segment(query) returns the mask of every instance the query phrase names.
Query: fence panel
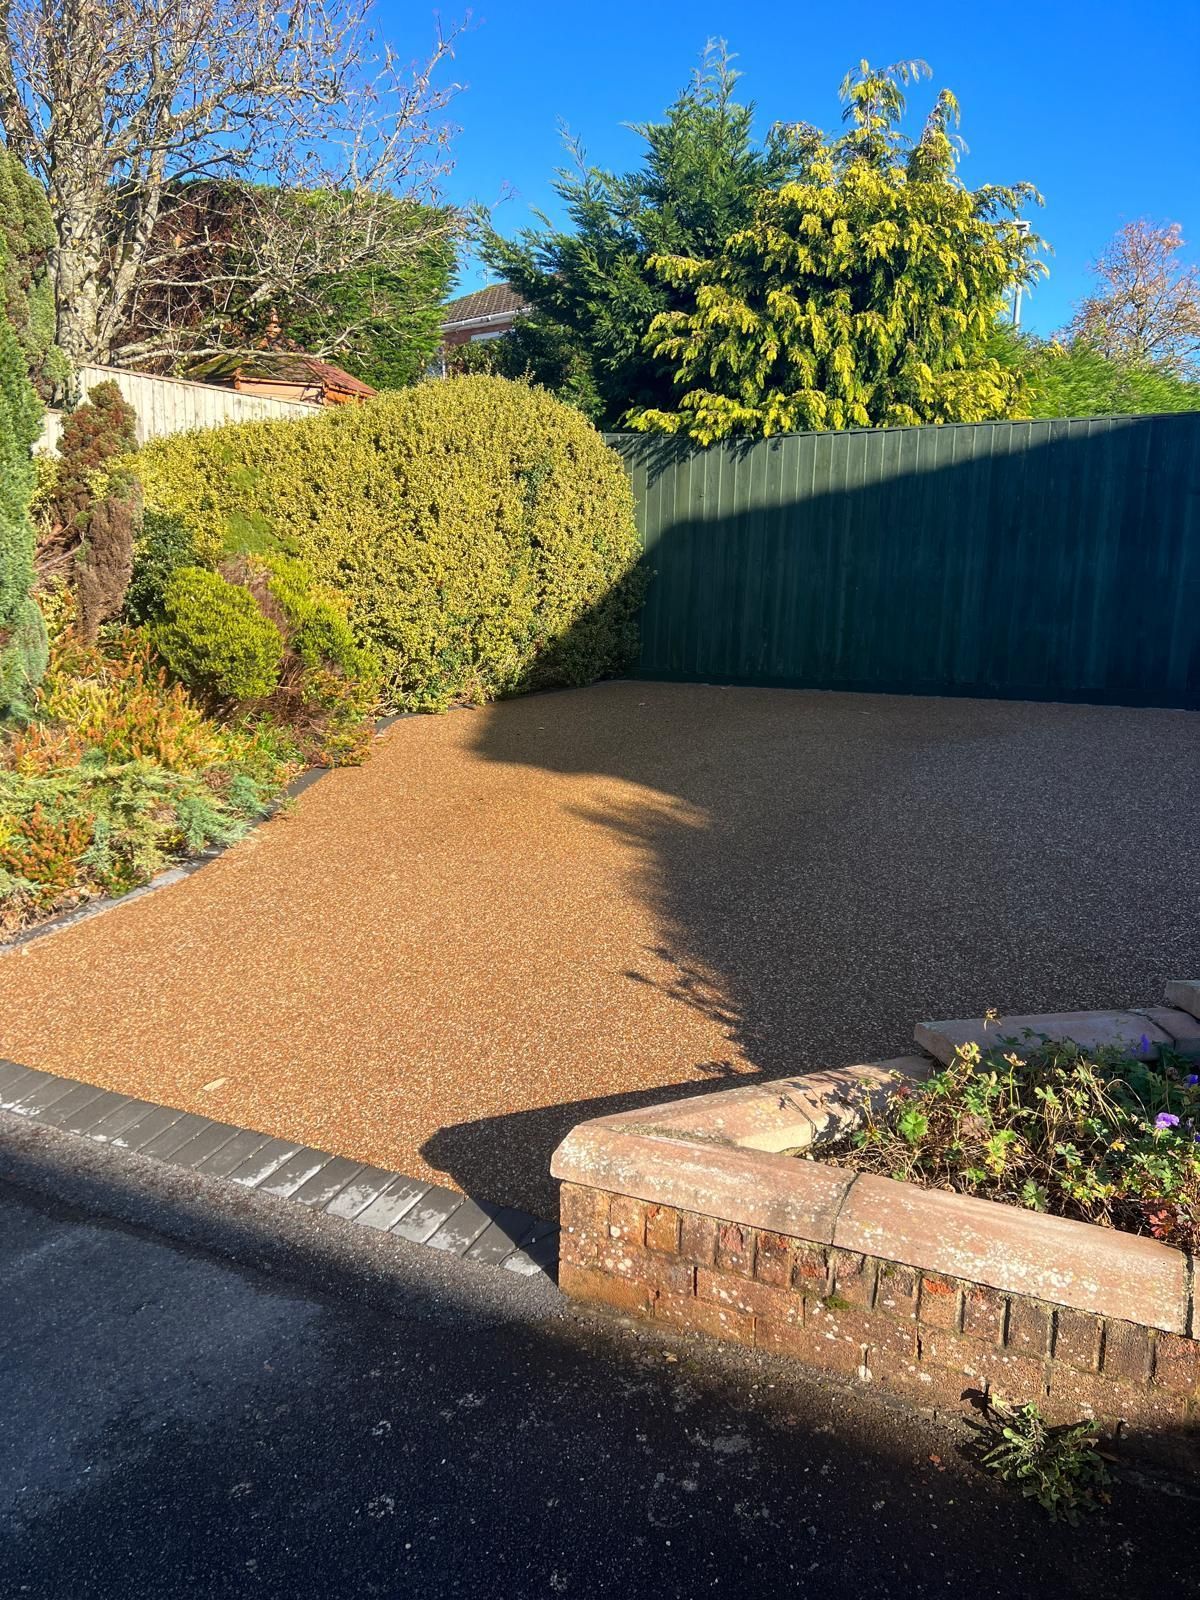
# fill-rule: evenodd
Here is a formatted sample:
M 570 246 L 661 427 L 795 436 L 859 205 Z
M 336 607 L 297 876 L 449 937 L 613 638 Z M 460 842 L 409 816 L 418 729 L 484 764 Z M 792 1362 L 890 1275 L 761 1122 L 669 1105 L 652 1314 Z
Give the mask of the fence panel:
M 139 441 L 152 438 L 232 422 L 311 416 L 319 409 L 306 403 L 241 393 L 227 387 L 84 364 L 76 370 L 82 394 L 101 382 L 114 381 L 137 413 Z M 35 449 L 48 454 L 56 448 L 63 414 L 52 411 L 46 414 L 42 435 Z
M 1108 701 L 1176 706 L 1200 706 L 1200 414 L 997 423 L 802 435 L 702 451 L 637 436 L 610 435 L 631 475 L 647 560 L 654 572 L 643 617 L 641 672 L 650 677 L 815 687 Z

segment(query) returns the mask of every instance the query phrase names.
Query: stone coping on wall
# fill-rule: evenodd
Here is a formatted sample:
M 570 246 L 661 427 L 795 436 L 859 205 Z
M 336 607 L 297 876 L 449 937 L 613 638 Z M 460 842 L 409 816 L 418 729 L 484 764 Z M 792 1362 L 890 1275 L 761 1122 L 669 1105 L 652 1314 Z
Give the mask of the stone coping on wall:
M 924 1054 L 761 1083 L 590 1121 L 574 1129 L 554 1154 L 551 1172 L 566 1183 L 897 1264 L 1051 1305 L 1195 1338 L 1191 1258 L 1185 1252 L 1151 1239 L 947 1191 L 932 1190 L 803 1158 L 804 1150 L 851 1127 L 864 1094 L 874 1099 L 935 1069 Z M 1199 981 L 1169 985 L 1166 1008 L 921 1024 L 917 1036 L 929 1053 L 947 1061 L 957 1044 L 976 1037 L 992 1040 L 1026 1033 L 1072 1039 L 1084 1046 L 1123 1043 L 1149 1056 L 1165 1046 L 1185 1049 L 1200 1030 Z

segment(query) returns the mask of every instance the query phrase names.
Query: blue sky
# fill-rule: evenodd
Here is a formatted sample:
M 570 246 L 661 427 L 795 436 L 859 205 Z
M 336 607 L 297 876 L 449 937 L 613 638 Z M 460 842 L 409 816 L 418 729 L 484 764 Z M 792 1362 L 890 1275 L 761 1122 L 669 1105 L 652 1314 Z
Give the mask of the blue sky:
M 1200 131 L 1193 107 L 1200 64 L 1200 9 L 1193 0 L 991 6 L 968 0 L 956 7 L 920 4 L 731 4 L 692 0 L 607 0 L 600 6 L 532 0 L 476 0 L 471 30 L 461 41 L 453 72 L 468 86 L 455 104 L 457 166 L 447 188 L 449 199 L 493 204 L 513 190 L 494 215 L 502 231 L 514 231 L 536 206 L 553 209 L 550 179 L 561 158 L 559 120 L 583 137 L 593 162 L 622 169 L 636 162 L 639 142 L 621 124 L 658 117 L 686 79 L 708 36 L 724 36 L 738 55 L 744 96 L 755 100 L 762 129 L 777 120 L 808 120 L 830 130 L 838 122 L 837 86 L 846 70 L 864 56 L 877 65 L 916 55 L 929 61 L 935 77 L 910 95 L 911 120 L 918 121 L 940 86 L 959 96 L 968 151 L 960 171 L 968 184 L 1031 179 L 1046 198 L 1034 226 L 1053 244 L 1049 276 L 1026 304 L 1025 324 L 1044 334 L 1062 325 L 1086 286 L 1087 266 L 1122 222 L 1141 216 L 1182 223 L 1191 260 L 1200 259 Z M 408 54 L 417 54 L 426 40 L 423 8 L 399 0 L 379 0 L 379 28 Z M 468 267 L 464 289 L 483 281 Z

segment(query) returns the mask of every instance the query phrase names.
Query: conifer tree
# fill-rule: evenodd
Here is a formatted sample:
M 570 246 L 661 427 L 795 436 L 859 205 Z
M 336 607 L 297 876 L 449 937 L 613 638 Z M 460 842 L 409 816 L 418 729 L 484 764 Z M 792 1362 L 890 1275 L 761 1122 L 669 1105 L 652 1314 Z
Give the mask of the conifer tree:
M 1017 284 L 1028 285 L 1042 269 L 1035 256 L 1041 242 L 1019 219 L 1023 206 L 1040 200 L 1030 183 L 969 189 L 956 176 L 958 103 L 942 90 L 915 144 L 901 132 L 906 85 L 929 72 L 923 62 L 905 62 L 878 72 L 864 62 L 841 85 L 846 133 L 819 143 L 802 178 L 761 196 L 754 217 L 711 256 L 662 251 L 649 264 L 666 285 L 690 304 L 658 313 L 647 339 L 655 356 L 674 370 L 674 392 L 668 405 L 641 406 L 630 420 L 636 429 L 682 434 L 699 443 L 796 431 L 984 420 L 1014 414 L 1020 405 L 1021 375 L 989 348 L 997 319 Z

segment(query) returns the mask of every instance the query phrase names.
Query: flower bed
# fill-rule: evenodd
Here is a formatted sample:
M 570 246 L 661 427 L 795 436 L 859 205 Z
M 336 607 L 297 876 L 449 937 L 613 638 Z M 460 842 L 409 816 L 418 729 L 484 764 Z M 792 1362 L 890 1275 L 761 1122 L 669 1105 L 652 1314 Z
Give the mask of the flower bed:
M 583 1124 L 558 1148 L 552 1170 L 563 1181 L 560 1286 L 575 1298 L 789 1356 L 856 1382 L 877 1384 L 924 1405 L 955 1406 L 974 1390 L 1037 1403 L 1051 1420 L 1093 1416 L 1132 1447 L 1176 1458 L 1193 1454 L 1200 1408 L 1200 1359 L 1189 1252 L 1153 1238 L 967 1194 L 931 1188 L 796 1155 L 845 1140 L 869 1104 L 877 1117 L 899 1083 L 911 1085 L 914 1099 L 938 1069 L 935 1060 L 917 1057 L 735 1089 Z M 1200 985 L 1176 985 L 1169 1009 L 1019 1022 L 1091 1050 L 1110 1047 L 1157 1056 L 1200 1048 Z M 929 1025 L 921 1037 L 948 1062 L 971 1033 L 968 1025 Z
M 28 721 L 0 730 L 0 936 L 15 933 L 99 896 L 118 895 L 147 882 L 172 861 L 235 841 L 259 818 L 299 766 L 293 744 L 278 730 L 265 725 L 234 728 L 207 718 L 182 687 L 167 680 L 143 633 L 118 628 L 92 646 L 68 628 L 53 632 L 48 667 Z
M 1191 1058 L 1169 1048 L 1147 1060 L 1150 1041 L 1142 1034 L 1140 1056 L 1113 1045 L 1089 1052 L 1070 1040 L 1045 1039 L 1026 1029 L 1023 1036 L 1008 1035 L 985 1047 L 973 1039 L 957 1047 L 951 1062 L 921 1085 L 898 1084 L 896 1094 L 882 1107 L 864 1104 L 859 1127 L 819 1152 L 819 1159 L 929 1187 L 982 1196 L 1035 1211 L 1080 1219 L 1158 1238 L 1194 1251 L 1200 1246 L 1200 1077 Z

